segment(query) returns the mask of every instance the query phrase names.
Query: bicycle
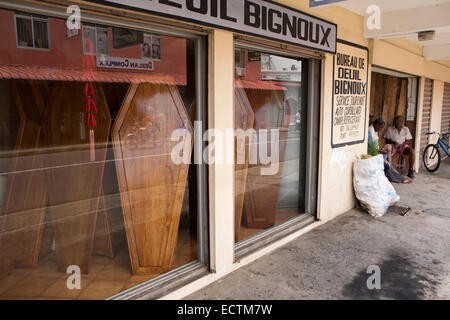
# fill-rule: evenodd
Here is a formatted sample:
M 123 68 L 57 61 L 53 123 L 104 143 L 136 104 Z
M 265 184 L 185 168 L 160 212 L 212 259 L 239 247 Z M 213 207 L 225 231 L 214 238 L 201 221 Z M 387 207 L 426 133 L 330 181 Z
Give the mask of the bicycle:
M 441 138 L 447 138 L 447 141 L 450 133 L 440 133 L 435 131 L 427 133 L 427 135 L 440 135 L 436 144 L 431 144 L 427 145 L 423 153 L 423 162 L 426 169 L 430 172 L 434 172 L 438 170 L 441 162 L 441 154 L 439 149 L 442 148 L 449 158 L 450 156 L 450 145 Z

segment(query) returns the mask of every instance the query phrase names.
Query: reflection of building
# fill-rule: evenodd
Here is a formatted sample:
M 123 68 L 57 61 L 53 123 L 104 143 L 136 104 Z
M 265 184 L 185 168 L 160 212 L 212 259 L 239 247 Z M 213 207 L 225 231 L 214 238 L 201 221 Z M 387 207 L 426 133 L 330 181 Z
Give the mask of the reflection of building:
M 296 60 L 287 58 L 279 57 L 273 55 L 261 54 L 261 66 L 262 80 L 271 80 L 286 81 L 301 82 L 301 63 Z
M 300 60 L 273 55 L 256 53 L 248 50 L 235 49 L 236 81 L 236 86 L 248 89 L 277 90 L 283 91 L 283 100 L 282 104 L 285 116 L 285 123 L 288 125 L 296 125 L 298 116 L 300 99 L 300 95 L 298 90 L 301 86 L 302 76 L 302 64 Z
M 90 24 L 83 25 L 82 31 L 71 37 L 67 37 L 66 20 L 49 17 L 26 14 L 16 14 L 12 11 L 6 10 L 0 10 L 0 27 L 4 32 L 4 36 L 0 45 L 0 65 L 35 66 L 68 69 L 83 70 L 83 54 L 94 54 L 134 59 L 142 59 L 143 42 L 138 43 L 131 41 L 129 45 L 115 46 L 118 40 L 114 39 L 114 35 L 121 36 L 111 27 L 97 26 Z M 152 44 L 150 37 L 150 59 L 152 54 L 152 49 L 160 57 L 160 61 L 154 61 L 154 74 L 172 73 L 178 83 L 186 83 L 186 61 L 185 52 L 186 44 L 184 39 L 172 39 L 166 36 L 157 37 L 157 42 Z M 85 46 L 83 40 L 90 40 L 93 46 L 92 53 Z M 167 48 L 164 52 L 165 56 L 161 59 L 161 47 Z M 42 72 L 39 76 L 35 73 L 35 77 L 46 79 Z M 178 63 L 169 63 L 175 59 Z M 36 73 L 36 69 L 28 71 Z M 133 70 L 133 74 L 141 72 Z M 61 81 L 65 78 L 61 74 Z M 62 74 L 60 69 L 57 73 Z

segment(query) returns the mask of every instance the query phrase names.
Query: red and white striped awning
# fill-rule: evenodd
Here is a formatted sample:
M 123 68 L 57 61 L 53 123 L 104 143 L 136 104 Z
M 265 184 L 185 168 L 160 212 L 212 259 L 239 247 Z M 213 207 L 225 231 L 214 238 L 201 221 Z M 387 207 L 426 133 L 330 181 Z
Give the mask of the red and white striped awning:
M 278 85 L 278 83 L 273 81 L 263 81 L 259 80 L 251 81 L 247 80 L 235 79 L 235 87 L 238 88 L 248 89 L 265 90 L 275 90 L 286 91 L 287 89 Z
M 0 79 L 22 79 L 41 80 L 64 81 L 79 81 L 84 82 L 88 81 L 95 82 L 108 82 L 131 83 L 149 83 L 169 85 L 180 85 L 184 86 L 187 84 L 185 75 L 170 75 L 154 73 L 145 73 L 122 71 L 88 71 L 73 69 L 66 69 L 46 67 L 24 66 L 4 65 L 0 65 Z

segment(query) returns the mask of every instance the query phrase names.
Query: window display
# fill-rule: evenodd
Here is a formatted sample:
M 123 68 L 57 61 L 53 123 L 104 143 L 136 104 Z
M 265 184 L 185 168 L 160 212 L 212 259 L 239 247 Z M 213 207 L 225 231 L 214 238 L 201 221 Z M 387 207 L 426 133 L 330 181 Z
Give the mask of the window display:
M 174 130 L 183 128 L 192 136 L 193 130 L 178 90 L 172 86 L 145 84 L 137 85 L 133 84 L 128 91 L 115 122 L 113 130 L 113 140 L 116 159 L 116 163 L 120 188 L 132 268 L 135 274 L 143 274 L 168 271 L 172 267 L 177 240 L 177 234 L 184 194 L 186 187 L 189 165 L 185 164 L 177 165 L 171 161 L 171 153 L 178 142 L 169 139 Z M 184 151 L 188 150 L 189 155 L 183 155 L 190 159 L 192 148 L 192 143 L 187 141 L 190 145 Z
M 235 241 L 244 240 L 257 233 L 283 223 L 303 213 L 302 203 L 303 199 L 300 190 L 304 173 L 305 154 L 300 152 L 305 143 L 303 139 L 306 128 L 305 117 L 305 108 L 301 107 L 303 96 L 302 87 L 302 60 L 273 55 L 240 48 L 239 51 L 246 62 L 246 73 L 235 73 L 235 127 L 244 129 L 243 138 L 237 135 L 236 152 L 249 155 L 244 162 L 237 161 L 235 179 Z
M 195 170 L 188 164 L 171 162 L 171 154 L 180 141 L 172 141 L 173 131 L 181 129 L 193 136 L 196 66 L 194 40 L 161 34 L 147 33 L 104 25 L 82 24 L 80 32 L 68 34 L 65 20 L 51 17 L 35 17 L 25 14 L 23 20 L 12 11 L 0 9 L 0 27 L 5 31 L 17 29 L 17 39 L 4 44 L 0 56 L 0 98 L 2 110 L 0 118 L 0 283 L 0 299 L 104 299 L 162 275 L 169 271 L 198 260 L 197 205 L 195 197 L 198 182 Z M 73 290 L 67 284 L 68 277 L 80 271 L 81 287 Z M 184 157 L 191 159 L 194 143 L 193 139 L 185 139 Z M 49 50 L 22 50 L 23 46 Z M 150 45 L 147 51 L 142 48 L 146 44 Z M 52 38 L 43 38 L 43 33 Z

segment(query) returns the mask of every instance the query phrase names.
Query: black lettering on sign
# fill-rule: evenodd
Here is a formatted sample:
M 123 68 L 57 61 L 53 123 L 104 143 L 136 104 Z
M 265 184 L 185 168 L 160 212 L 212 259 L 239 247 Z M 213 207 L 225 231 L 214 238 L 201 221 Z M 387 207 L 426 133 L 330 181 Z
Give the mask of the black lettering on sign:
M 312 22 L 310 22 L 309 33 L 309 40 L 314 43 L 319 43 L 319 37 L 320 27 L 317 23 L 314 29 L 314 23 Z
M 281 33 L 281 25 L 277 23 L 274 23 L 274 15 L 275 15 L 280 18 L 282 17 L 281 12 L 278 11 L 273 9 L 269 9 L 268 13 L 269 23 L 269 29 L 271 32 L 278 33 L 278 34 Z
M 195 1 L 195 2 L 199 2 L 199 7 L 197 7 L 194 5 L 194 0 L 186 0 L 186 6 L 188 10 L 202 14 L 206 14 L 208 9 L 208 7 L 207 0 L 203 0 Z
M 291 36 L 295 38 L 297 34 L 297 21 L 296 17 L 292 17 L 292 21 L 290 20 L 288 15 L 285 13 L 283 13 L 283 35 L 287 35 L 287 29 L 289 29 Z
M 250 26 L 257 28 L 259 28 L 261 23 L 260 22 L 260 9 L 259 5 L 247 0 L 245 0 L 244 11 L 245 18 L 244 19 L 244 24 Z
M 297 35 L 299 39 L 306 41 L 308 40 L 309 28 L 309 26 L 308 21 L 307 21 L 303 19 L 298 19 L 297 26 Z
M 219 0 L 211 0 L 211 13 L 210 13 L 212 17 L 218 17 L 218 5 L 217 1 Z
M 237 19 L 233 17 L 228 16 L 227 9 L 227 0 L 221 0 L 220 3 L 220 18 L 226 20 L 234 22 L 237 22 Z
M 180 8 L 182 8 L 182 5 L 179 3 L 173 2 L 175 1 L 167 0 L 159 0 L 159 3 L 175 7 Z
M 263 30 L 267 30 L 267 8 L 264 6 L 262 6 L 261 17 L 261 27 Z
M 323 45 L 331 46 L 330 45 L 328 41 L 328 38 L 330 34 L 331 30 L 331 28 L 327 28 L 327 30 L 324 30 L 323 26 L 320 26 L 321 30 L 322 30 L 323 34 L 322 40 L 320 44 Z
M 136 8 L 172 18 L 186 20 L 196 23 L 224 29 L 287 42 L 329 52 L 335 54 L 337 29 L 335 24 L 311 16 L 295 9 L 280 5 L 273 1 L 263 0 L 141 0 L 137 1 L 119 0 L 102 0 L 102 2 Z M 364 68 L 364 60 L 355 61 L 359 68 Z M 95 2 L 97 0 L 87 0 Z

